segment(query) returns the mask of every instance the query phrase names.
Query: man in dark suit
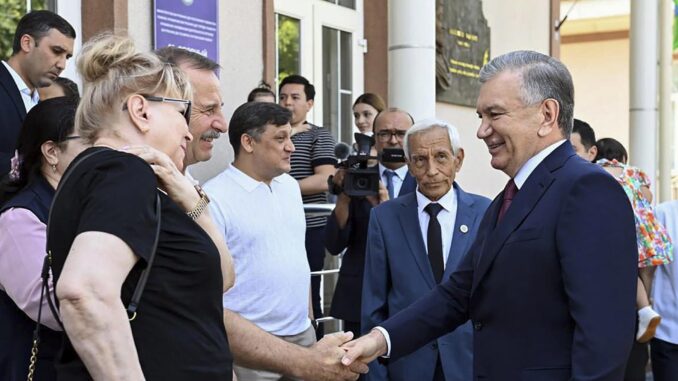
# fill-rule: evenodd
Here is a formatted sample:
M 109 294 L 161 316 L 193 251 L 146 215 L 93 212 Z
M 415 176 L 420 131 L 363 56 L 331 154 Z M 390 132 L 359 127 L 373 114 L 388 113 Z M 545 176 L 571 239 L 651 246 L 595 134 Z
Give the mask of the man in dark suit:
M 342 192 L 338 196 L 334 212 L 328 217 L 325 233 L 325 246 L 332 255 L 338 255 L 346 248 L 332 301 L 331 315 L 344 321 L 344 330 L 353 332 L 356 336 L 360 335 L 361 301 L 368 224 L 371 209 L 376 205 L 386 200 L 414 192 L 416 185 L 415 179 L 410 175 L 404 162 L 378 162 L 378 169 L 381 179 L 381 196 L 370 196 L 363 198 L 351 198 Z M 375 118 L 374 125 L 375 148 L 380 158 L 384 148 L 401 148 L 405 134 L 414 122 L 410 114 L 403 110 L 394 107 L 381 111 Z M 339 169 L 333 178 L 335 186 L 343 186 L 344 170 Z
M 12 54 L 8 61 L 0 63 L 0 127 L 0 179 L 6 175 L 10 168 L 10 160 L 13 155 L 21 126 L 28 110 L 39 101 L 37 88 L 50 86 L 64 69 L 67 59 L 72 56 L 75 31 L 69 23 L 58 15 L 48 11 L 33 11 L 22 17 L 17 26 L 14 37 Z
M 456 174 L 461 168 L 465 156 L 456 128 L 441 120 L 425 120 L 414 125 L 406 135 L 409 172 L 416 178 L 418 185 L 417 191 L 388 202 L 373 209 L 369 226 L 362 305 L 362 320 L 363 332 L 371 329 L 415 302 L 452 273 L 470 246 L 477 232 L 480 221 L 491 200 L 484 197 L 464 192 L 455 181 Z M 374 363 L 370 365 L 369 380 L 407 380 L 466 381 L 472 378 L 472 327 L 466 323 L 453 332 L 437 339 L 385 367 Z
M 496 57 L 480 71 L 481 87 L 476 109 L 482 121 L 476 135 L 485 142 L 492 157 L 491 165 L 511 178 L 504 191 L 495 198 L 482 220 L 475 242 L 452 275 L 419 301 L 354 342 L 347 344 L 348 350 L 343 360 L 346 365 L 359 358 L 367 361 L 386 354 L 394 361 L 455 328 L 470 318 L 474 329 L 474 380 L 558 380 L 617 381 L 623 378 L 625 364 L 634 339 L 637 252 L 633 211 L 623 191 L 611 176 L 577 156 L 566 141 L 572 128 L 574 93 L 571 76 L 565 66 L 555 59 L 536 52 L 520 51 Z M 591 211 L 595 211 L 597 218 L 591 218 Z

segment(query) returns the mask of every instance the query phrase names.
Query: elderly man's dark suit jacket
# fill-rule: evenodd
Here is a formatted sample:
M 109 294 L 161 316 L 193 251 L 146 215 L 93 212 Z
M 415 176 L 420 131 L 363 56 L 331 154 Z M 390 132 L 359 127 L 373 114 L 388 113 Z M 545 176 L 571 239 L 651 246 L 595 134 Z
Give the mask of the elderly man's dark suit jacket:
M 414 305 L 381 325 L 390 333 L 392 361 L 454 329 L 468 319 L 472 320 L 474 331 L 474 380 L 511 380 L 558 381 L 574 380 L 621 381 L 634 337 L 636 314 L 637 251 L 634 218 L 630 204 L 623 190 L 612 176 L 576 156 L 566 141 L 542 161 L 521 188 L 501 222 L 495 223 L 503 200 L 500 194 L 492 203 L 483 219 L 476 240 L 457 270 L 443 283 Z
M 412 193 L 380 205 L 372 210 L 369 224 L 362 304 L 362 330 L 367 331 L 414 303 L 436 286 L 425 244 L 426 237 L 421 235 L 416 194 Z M 430 342 L 416 351 L 384 366 L 372 362 L 367 378 L 370 381 L 405 381 L 416 380 L 429 381 L 433 379 L 437 361 L 440 356 L 442 369 L 447 381 L 468 381 L 472 376 L 472 328 L 470 324 L 464 324 L 455 331 Z M 459 264 L 474 240 L 482 218 L 490 202 L 486 197 L 467 193 L 454 183 L 457 205 L 453 235 L 443 277 L 449 277 Z
M 328 217 L 326 228 L 326 247 L 331 254 L 336 255 L 346 249 L 346 253 L 344 254 L 338 280 L 332 301 L 331 312 L 332 316 L 355 323 L 359 323 L 361 318 L 361 299 L 368 225 L 372 204 L 367 200 L 363 198 L 351 200 L 349 207 L 349 218 L 346 226 L 342 230 L 338 226 L 334 212 Z M 408 172 L 399 191 L 398 197 L 414 192 L 416 188 L 416 181 Z M 361 333 L 355 332 L 356 336 Z
M 26 115 L 26 110 L 21 95 L 17 86 L 4 64 L 0 63 L 0 180 L 9 172 L 10 164 L 10 160 L 13 155 L 21 127 Z

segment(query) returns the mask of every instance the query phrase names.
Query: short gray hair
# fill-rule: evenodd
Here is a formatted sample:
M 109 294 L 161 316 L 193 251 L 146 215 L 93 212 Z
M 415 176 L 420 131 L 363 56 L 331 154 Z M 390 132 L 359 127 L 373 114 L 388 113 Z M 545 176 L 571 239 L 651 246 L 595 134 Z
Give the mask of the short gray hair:
M 515 71 L 521 74 L 522 82 L 521 86 L 522 92 L 521 97 L 525 105 L 533 105 L 550 98 L 558 102 L 560 109 L 558 120 L 559 127 L 565 138 L 569 138 L 573 124 L 574 88 L 571 75 L 565 65 L 555 58 L 533 51 L 515 51 L 494 58 L 480 70 L 480 84 L 485 83 L 497 75 L 505 71 Z
M 410 160 L 410 152 L 409 138 L 413 135 L 429 131 L 435 128 L 441 128 L 447 130 L 453 154 L 456 155 L 461 147 L 459 134 L 457 128 L 450 124 L 442 120 L 430 118 L 415 123 L 410 129 L 408 129 L 403 140 L 403 148 L 407 159 Z

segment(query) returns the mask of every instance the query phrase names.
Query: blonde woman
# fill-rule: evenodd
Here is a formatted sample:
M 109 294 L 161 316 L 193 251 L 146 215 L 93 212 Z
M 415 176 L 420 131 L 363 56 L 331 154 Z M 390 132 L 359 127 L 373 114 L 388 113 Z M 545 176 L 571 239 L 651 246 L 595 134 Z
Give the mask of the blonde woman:
M 157 57 L 149 53 L 139 53 L 129 38 L 103 35 L 86 44 L 78 61 L 78 68 L 85 83 L 83 99 L 76 113 L 76 128 L 83 139 L 93 145 L 74 160 L 55 200 L 49 234 L 56 293 L 67 338 L 61 357 L 56 361 L 59 379 L 172 380 L 230 380 L 232 362 L 222 318 L 221 296 L 234 282 L 231 257 L 206 208 L 208 199 L 180 173 L 187 143 L 192 139 L 187 127 L 191 103 L 191 89 L 183 74 L 175 67 L 161 63 Z M 159 241 L 135 319 L 129 320 L 126 310 L 141 273 L 151 259 L 157 224 L 155 206 L 157 195 L 161 203 Z

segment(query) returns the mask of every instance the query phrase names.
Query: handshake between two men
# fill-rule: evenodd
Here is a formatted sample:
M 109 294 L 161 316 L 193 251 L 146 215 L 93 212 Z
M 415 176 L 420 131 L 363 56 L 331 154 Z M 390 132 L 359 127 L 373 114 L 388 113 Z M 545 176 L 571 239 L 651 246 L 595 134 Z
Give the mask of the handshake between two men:
M 309 369 L 308 378 L 304 379 L 323 381 L 337 381 L 356 380 L 360 374 L 368 373 L 368 363 L 387 352 L 387 345 L 384 336 L 375 330 L 353 341 L 352 332 L 340 332 L 327 335 L 309 349 L 314 350 L 316 357 L 324 359 L 319 362 L 324 363 L 323 369 Z

